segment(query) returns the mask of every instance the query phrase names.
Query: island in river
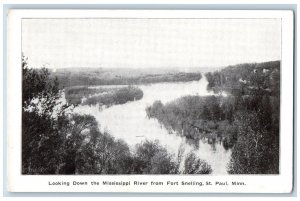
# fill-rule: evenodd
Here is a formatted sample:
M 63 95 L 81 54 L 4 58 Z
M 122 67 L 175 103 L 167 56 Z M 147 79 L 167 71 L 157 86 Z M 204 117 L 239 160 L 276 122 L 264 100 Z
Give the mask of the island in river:
M 116 70 L 110 73 L 95 69 L 83 72 L 79 69 L 59 71 L 50 74 L 49 79 L 57 77 L 58 89 L 64 88 L 65 96 L 67 100 L 66 107 L 76 103 L 74 109 L 66 115 L 60 112 L 58 118 L 52 118 L 46 115 L 41 117 L 33 110 L 28 110 L 29 102 L 32 108 L 33 97 L 39 97 L 31 92 L 23 99 L 24 119 L 24 143 L 31 143 L 46 150 L 52 149 L 58 151 L 49 153 L 41 151 L 37 152 L 36 148 L 24 147 L 24 163 L 23 174 L 30 174 L 36 173 L 43 174 L 222 174 L 278 174 L 279 160 L 279 95 L 280 61 L 258 64 L 244 64 L 228 67 L 212 72 L 201 72 L 201 68 L 194 72 L 186 72 L 174 71 L 145 73 L 141 74 L 137 69 L 135 74 L 132 69 L 126 75 L 117 75 Z M 53 122 L 46 128 L 44 136 L 33 136 L 29 134 L 41 123 L 49 119 Z M 39 76 L 42 72 L 28 70 L 25 77 L 29 77 L 35 73 Z M 36 88 L 35 83 L 25 82 L 25 86 Z M 48 162 L 42 163 L 37 162 L 45 156 Z M 43 91 L 50 90 L 46 85 Z M 27 121 L 31 118 L 36 121 Z

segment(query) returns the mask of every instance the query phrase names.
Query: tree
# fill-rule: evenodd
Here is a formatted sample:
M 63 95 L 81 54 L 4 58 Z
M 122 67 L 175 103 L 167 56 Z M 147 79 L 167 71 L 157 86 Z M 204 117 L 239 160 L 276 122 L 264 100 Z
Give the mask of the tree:
M 147 141 L 138 145 L 132 154 L 128 146 L 124 141 L 115 139 L 107 132 L 100 132 L 98 124 L 94 117 L 89 115 L 81 115 L 70 113 L 70 105 L 63 103 L 64 102 L 61 98 L 62 93 L 58 87 L 58 83 L 56 78 L 52 79 L 47 68 L 33 69 L 28 67 L 27 59 L 23 56 L 22 59 L 23 81 L 22 108 L 22 174 L 128 174 L 132 173 L 139 174 L 164 174 L 177 173 L 179 164 L 174 161 L 173 155 L 169 154 L 165 148 L 160 145 L 157 141 L 153 142 Z M 157 107 L 163 107 L 162 103 L 157 102 Z M 137 96 L 141 97 L 143 93 L 137 92 Z M 194 161 L 199 163 L 199 159 Z
M 177 168 L 175 161 L 173 161 L 173 157 L 168 153 L 166 149 L 159 145 L 158 141 L 150 142 L 152 141 L 146 141 L 139 144 L 137 145 L 135 153 L 134 162 L 134 169 L 136 173 L 149 174 L 167 174 L 174 173 L 176 170 L 176 166 Z
M 277 156 L 276 149 L 276 144 L 273 144 L 274 140 L 278 134 L 264 128 L 260 124 L 259 114 L 256 112 L 244 112 L 240 113 L 236 116 L 237 134 L 237 141 L 233 148 L 232 152 L 231 159 L 228 165 L 228 172 L 231 174 L 278 174 L 278 163 L 273 158 Z
M 106 132 L 102 133 L 98 130 L 94 130 L 95 134 L 95 138 L 92 138 L 87 142 L 83 144 L 80 149 L 78 149 L 74 159 L 75 163 L 76 174 L 127 174 L 131 173 L 132 169 L 132 160 L 131 153 L 128 146 L 124 141 L 120 140 L 116 140 L 110 135 Z
M 53 80 L 49 78 L 49 72 L 46 68 L 38 69 L 33 69 L 28 67 L 27 59 L 22 55 L 22 70 L 23 74 L 22 89 L 22 163 L 22 174 L 52 174 L 58 172 L 60 167 L 60 161 L 61 161 L 59 152 L 61 151 L 60 144 L 63 139 L 63 135 L 60 134 L 60 128 L 64 127 L 63 123 L 66 119 L 66 111 L 68 110 L 69 106 L 60 102 L 61 93 L 58 88 L 57 79 Z
M 197 156 L 193 153 L 189 153 L 186 158 L 184 162 L 184 174 L 208 174 L 212 173 L 212 171 L 211 167 L 207 162 L 196 157 Z
M 99 134 L 98 125 L 96 120 L 93 116 L 87 115 L 82 115 L 74 114 L 68 119 L 68 123 L 64 125 L 65 132 L 60 134 L 61 138 L 62 138 L 60 143 L 61 149 L 61 164 L 60 173 L 69 174 L 73 174 L 77 173 L 78 167 L 77 166 L 80 154 L 85 148 L 84 145 Z
M 116 140 L 106 132 L 102 134 L 99 130 L 97 121 L 93 116 L 85 115 L 72 114 L 68 112 L 69 105 L 61 102 L 61 92 L 58 88 L 58 84 L 56 79 L 51 79 L 49 71 L 45 68 L 39 69 L 34 69 L 28 68 L 26 57 L 22 57 L 23 77 L 23 96 L 22 119 L 22 173 L 27 174 L 118 174 L 128 173 L 132 170 L 130 168 L 131 157 L 129 149 L 126 143 L 120 140 Z

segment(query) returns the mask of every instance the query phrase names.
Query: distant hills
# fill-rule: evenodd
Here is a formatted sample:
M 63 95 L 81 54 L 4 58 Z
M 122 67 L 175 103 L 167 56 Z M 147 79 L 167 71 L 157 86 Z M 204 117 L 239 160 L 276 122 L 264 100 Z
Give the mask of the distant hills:
M 57 77 L 61 88 L 67 87 L 78 86 L 105 85 L 126 85 L 147 84 L 163 82 L 184 82 L 191 81 L 200 80 L 203 75 L 209 72 L 215 72 L 227 68 L 249 66 L 247 65 L 264 66 L 266 65 L 263 65 L 270 62 L 263 62 L 261 63 L 247 63 L 228 66 L 220 67 L 201 67 L 183 68 L 185 67 L 177 68 L 173 67 L 165 68 L 102 68 L 82 67 L 64 68 L 54 69 L 50 76 Z M 278 62 L 277 60 L 272 62 Z

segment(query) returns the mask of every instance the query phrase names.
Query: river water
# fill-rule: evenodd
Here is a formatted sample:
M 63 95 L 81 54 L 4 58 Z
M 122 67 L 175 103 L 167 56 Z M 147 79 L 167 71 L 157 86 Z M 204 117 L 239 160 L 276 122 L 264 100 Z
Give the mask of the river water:
M 160 144 L 167 148 L 168 151 L 176 156 L 179 149 L 184 149 L 186 154 L 187 152 L 192 151 L 199 156 L 199 158 L 206 160 L 211 166 L 213 170 L 212 174 L 227 174 L 226 170 L 226 166 L 230 159 L 231 151 L 229 150 L 225 150 L 221 142 L 209 143 L 204 139 L 196 141 L 192 141 L 180 136 L 175 133 L 171 133 L 166 129 L 155 119 L 151 119 L 147 118 L 145 107 L 152 105 L 155 100 L 160 100 L 163 104 L 186 95 L 198 95 L 202 96 L 213 95 L 209 92 L 206 89 L 208 83 L 204 75 L 200 81 L 168 83 L 160 83 L 148 85 L 139 85 L 138 87 L 142 89 L 144 95 L 141 100 L 130 102 L 120 105 L 116 105 L 99 111 L 99 106 L 79 106 L 73 111 L 82 114 L 89 114 L 94 116 L 98 122 L 102 131 L 106 130 L 117 139 L 123 139 L 132 148 L 138 143 L 145 140 L 158 140 Z

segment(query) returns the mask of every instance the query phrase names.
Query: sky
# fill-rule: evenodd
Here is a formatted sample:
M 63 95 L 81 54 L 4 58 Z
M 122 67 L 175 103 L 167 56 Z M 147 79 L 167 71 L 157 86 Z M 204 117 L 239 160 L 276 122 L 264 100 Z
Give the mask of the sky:
M 181 68 L 198 67 L 217 67 L 252 62 L 261 62 L 281 59 L 281 19 L 276 19 L 100 19 L 22 19 L 22 52 L 28 59 L 29 66 L 37 68 L 44 66 L 50 68 L 89 67 L 116 68 L 164 68 L 177 67 Z

